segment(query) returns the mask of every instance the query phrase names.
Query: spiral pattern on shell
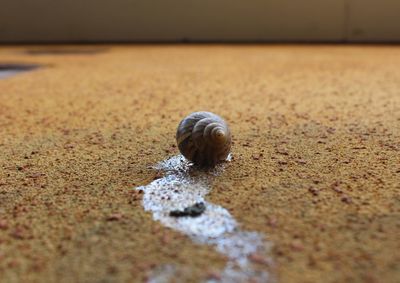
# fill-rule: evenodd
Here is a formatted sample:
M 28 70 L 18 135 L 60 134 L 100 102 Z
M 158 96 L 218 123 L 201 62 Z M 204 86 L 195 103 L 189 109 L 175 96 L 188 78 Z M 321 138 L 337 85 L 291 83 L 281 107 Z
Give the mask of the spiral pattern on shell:
M 199 166 L 213 166 L 220 162 L 225 161 L 231 149 L 231 135 L 228 126 L 224 120 L 217 115 L 210 112 L 194 112 L 183 119 L 180 123 L 177 130 L 176 137 L 179 150 L 184 156 L 187 159 Z

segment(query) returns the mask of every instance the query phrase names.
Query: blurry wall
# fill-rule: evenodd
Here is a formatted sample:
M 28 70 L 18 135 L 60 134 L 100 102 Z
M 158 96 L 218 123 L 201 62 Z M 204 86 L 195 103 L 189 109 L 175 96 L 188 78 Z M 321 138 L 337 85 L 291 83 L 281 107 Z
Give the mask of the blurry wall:
M 342 42 L 382 42 L 400 42 L 400 0 L 0 0 L 0 42 L 144 42 L 154 41 L 159 42 L 192 41 L 196 42 L 209 41 L 247 41 Z

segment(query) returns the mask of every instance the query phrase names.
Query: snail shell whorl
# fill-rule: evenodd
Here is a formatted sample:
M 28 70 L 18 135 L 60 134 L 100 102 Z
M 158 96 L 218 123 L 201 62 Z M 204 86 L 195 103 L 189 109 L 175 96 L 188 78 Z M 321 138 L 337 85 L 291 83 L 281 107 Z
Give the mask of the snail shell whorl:
M 226 159 L 229 153 L 231 145 L 231 136 L 230 131 L 225 121 L 217 115 L 209 112 L 196 112 L 189 115 L 181 121 L 177 129 L 176 138 L 179 150 L 185 157 L 187 159 L 200 166 L 212 166 Z

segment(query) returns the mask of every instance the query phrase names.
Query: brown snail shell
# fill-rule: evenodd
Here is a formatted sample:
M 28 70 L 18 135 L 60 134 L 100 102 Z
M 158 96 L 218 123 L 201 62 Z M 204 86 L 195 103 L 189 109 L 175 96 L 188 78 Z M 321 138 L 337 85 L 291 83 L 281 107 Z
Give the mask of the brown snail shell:
M 178 147 L 183 156 L 190 161 L 199 166 L 214 166 L 218 163 L 226 160 L 231 148 L 231 135 L 228 126 L 224 120 L 217 115 L 210 112 L 194 112 L 183 119 L 180 123 L 177 129 L 176 136 Z

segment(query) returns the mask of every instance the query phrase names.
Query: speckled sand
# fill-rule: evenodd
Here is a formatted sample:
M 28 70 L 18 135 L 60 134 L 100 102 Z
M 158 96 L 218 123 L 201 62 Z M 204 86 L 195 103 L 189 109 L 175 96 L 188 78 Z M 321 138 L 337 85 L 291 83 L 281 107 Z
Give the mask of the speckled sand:
M 284 283 L 341 282 L 396 283 L 400 275 L 400 46 L 250 45 L 154 45 L 121 46 L 27 47 L 0 47 L 0 63 L 38 63 L 42 68 L 0 80 L 0 282 L 141 282 L 160 269 L 178 268 L 178 276 L 188 283 L 218 277 L 227 260 L 210 246 L 196 244 L 188 237 L 153 220 L 151 213 L 144 211 L 141 203 L 142 195 L 133 188 L 149 183 L 160 176 L 151 166 L 178 153 L 174 138 L 176 126 L 185 115 L 195 110 L 207 110 L 222 115 L 230 124 L 234 139 L 233 158 L 221 175 L 214 179 L 207 200 L 228 210 L 244 230 L 259 232 L 274 245 L 270 253 L 273 263 L 265 261 L 258 254 L 253 257 L 255 264 L 275 274 L 276 281 Z M 47 54 L 36 50 L 71 48 L 73 52 Z M 101 52 L 91 54 L 85 51 L 97 49 Z

